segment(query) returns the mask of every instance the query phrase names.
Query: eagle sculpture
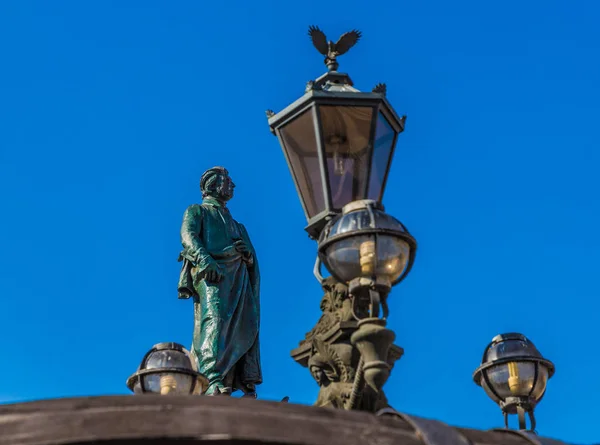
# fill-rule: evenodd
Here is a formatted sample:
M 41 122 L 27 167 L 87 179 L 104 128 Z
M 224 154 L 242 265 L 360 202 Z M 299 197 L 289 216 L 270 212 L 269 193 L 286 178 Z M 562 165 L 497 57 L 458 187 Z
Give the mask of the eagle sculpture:
M 328 41 L 324 33 L 316 26 L 310 26 L 308 33 L 312 40 L 313 44 L 320 53 L 326 56 L 325 63 L 330 70 L 336 70 L 338 65 L 336 59 L 336 57 L 345 53 L 358 42 L 361 36 L 361 32 L 357 30 L 353 30 L 342 35 L 336 43 Z

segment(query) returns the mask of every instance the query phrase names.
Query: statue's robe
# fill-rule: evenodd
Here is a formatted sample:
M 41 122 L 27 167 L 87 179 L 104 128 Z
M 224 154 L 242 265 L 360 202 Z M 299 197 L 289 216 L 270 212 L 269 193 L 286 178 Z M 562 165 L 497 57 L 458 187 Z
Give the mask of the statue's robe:
M 198 362 L 198 371 L 209 379 L 208 393 L 212 393 L 216 387 L 230 387 L 245 390 L 247 384 L 258 384 L 262 382 L 259 347 L 259 318 L 260 314 L 259 295 L 260 278 L 256 256 L 245 227 L 233 219 L 228 209 L 215 199 L 207 196 L 201 205 L 192 205 L 185 212 L 181 231 L 182 251 L 178 260 L 183 262 L 178 289 L 180 298 L 194 298 L 194 329 L 192 351 Z M 211 257 L 218 263 L 223 276 L 219 283 L 208 282 L 201 276 Z M 233 245 L 234 241 L 242 239 L 251 251 L 250 260 L 246 262 Z

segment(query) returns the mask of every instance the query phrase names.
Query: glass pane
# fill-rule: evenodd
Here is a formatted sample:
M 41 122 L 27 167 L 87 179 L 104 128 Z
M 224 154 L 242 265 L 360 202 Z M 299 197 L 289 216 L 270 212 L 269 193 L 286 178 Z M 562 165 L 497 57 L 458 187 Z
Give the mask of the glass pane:
M 159 373 L 141 376 L 144 380 L 144 388 L 147 393 L 155 393 L 165 395 L 173 395 L 190 394 L 192 389 L 193 377 L 187 374 L 165 373 Z
M 403 273 L 408 263 L 410 248 L 407 242 L 394 236 L 386 235 L 378 235 L 376 247 L 376 268 L 373 274 L 378 277 L 387 276 L 391 282 L 395 282 Z
M 336 235 L 356 230 L 360 230 L 371 227 L 371 217 L 369 213 L 365 208 L 345 214 L 342 218 L 336 219 L 331 228 L 330 232 L 330 236 Z M 407 232 L 405 228 L 398 220 L 382 211 L 377 209 L 372 210 L 376 228 L 403 232 Z
M 407 265 L 410 251 L 409 245 L 404 241 L 392 236 L 382 235 L 375 237 L 371 235 L 360 235 L 342 239 L 333 243 L 326 250 L 326 266 L 330 272 L 346 282 L 358 277 L 386 277 L 393 282 L 399 278 Z
M 531 394 L 531 397 L 538 401 L 540 400 L 543 395 L 545 391 L 548 378 L 548 370 L 544 364 L 538 364 L 538 373 L 536 383 L 534 389 Z
M 368 169 L 369 152 L 371 148 L 369 140 L 373 115 L 373 107 L 320 106 L 320 115 L 324 141 L 332 203 L 334 209 L 339 210 L 346 204 L 355 200 L 366 198 L 366 180 Z
M 494 366 L 486 371 L 490 383 L 497 394 L 503 399 L 513 396 L 527 397 L 532 392 L 535 375 L 535 364 L 532 362 L 512 362 Z
M 319 164 L 315 132 L 313 122 L 312 110 L 308 110 L 282 128 L 280 132 L 284 147 L 289 160 L 291 172 L 299 189 L 307 214 L 308 219 L 325 209 L 325 203 Z
M 500 358 L 524 356 L 539 357 L 540 355 L 534 345 L 530 342 L 515 339 L 513 340 L 508 340 L 494 344 L 490 348 L 487 353 L 486 361 L 492 361 Z
M 330 273 L 335 276 L 343 282 L 348 282 L 355 278 L 363 276 L 361 265 L 361 246 L 374 242 L 372 236 L 368 235 L 361 236 L 351 237 L 339 240 L 328 247 L 325 252 L 326 260 L 325 264 Z M 363 252 L 363 258 L 366 252 Z
M 386 176 L 390 159 L 395 133 L 385 117 L 380 111 L 377 121 L 373 154 L 373 159 L 371 165 L 371 170 L 369 182 L 368 199 L 372 199 L 378 201 L 381 199 L 382 189 Z
M 146 369 L 177 367 L 181 368 L 192 369 L 190 360 L 184 353 L 173 350 L 162 350 L 151 353 L 147 359 L 145 366 Z

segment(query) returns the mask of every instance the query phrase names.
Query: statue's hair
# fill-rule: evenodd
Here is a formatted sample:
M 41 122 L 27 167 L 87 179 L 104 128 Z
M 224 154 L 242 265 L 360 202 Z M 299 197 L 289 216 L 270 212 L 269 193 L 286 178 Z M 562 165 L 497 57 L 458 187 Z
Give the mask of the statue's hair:
M 309 368 L 313 367 L 313 366 L 321 368 L 326 367 L 327 363 L 319 353 L 313 353 L 313 355 L 309 358 L 308 365 Z
M 228 171 L 224 167 L 216 166 L 205 171 L 202 176 L 200 180 L 200 188 L 203 197 L 207 196 L 212 192 L 214 192 L 214 187 L 216 183 L 218 176 L 223 175 L 228 175 Z

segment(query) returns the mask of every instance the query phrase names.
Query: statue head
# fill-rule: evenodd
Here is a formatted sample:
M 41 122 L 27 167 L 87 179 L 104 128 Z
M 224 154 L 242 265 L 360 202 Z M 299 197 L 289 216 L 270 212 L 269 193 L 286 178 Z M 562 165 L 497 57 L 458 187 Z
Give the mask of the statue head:
M 325 372 L 325 368 L 327 367 L 327 364 L 317 352 L 310 357 L 308 364 L 309 369 L 313 377 L 320 386 L 325 385 L 323 384 L 328 383 L 328 379 Z
M 310 370 L 311 374 L 318 384 L 321 385 L 323 384 L 325 376 L 322 368 L 319 367 L 315 365 L 314 365 L 310 367 Z
M 210 196 L 220 201 L 225 202 L 229 200 L 233 197 L 235 185 L 231 179 L 227 170 L 223 167 L 218 166 L 207 170 L 203 174 L 200 181 L 200 187 L 203 197 Z

